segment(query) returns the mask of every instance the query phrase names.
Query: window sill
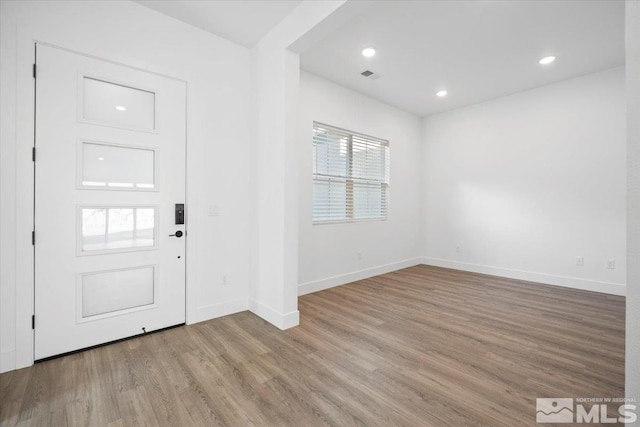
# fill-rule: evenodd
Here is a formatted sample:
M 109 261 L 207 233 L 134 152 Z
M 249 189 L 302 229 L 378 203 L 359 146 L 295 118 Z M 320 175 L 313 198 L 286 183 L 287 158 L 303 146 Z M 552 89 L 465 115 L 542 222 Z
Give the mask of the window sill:
M 374 218 L 352 219 L 326 220 L 312 221 L 313 226 L 320 225 L 318 226 L 327 225 L 346 224 L 361 223 L 384 222 L 388 221 L 388 217 L 383 218 Z

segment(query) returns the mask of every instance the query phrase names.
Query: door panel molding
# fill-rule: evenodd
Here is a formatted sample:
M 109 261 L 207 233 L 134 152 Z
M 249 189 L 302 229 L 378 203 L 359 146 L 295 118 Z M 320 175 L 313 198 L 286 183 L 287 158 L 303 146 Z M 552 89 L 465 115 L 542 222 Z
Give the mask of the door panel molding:
M 160 205 L 140 204 L 141 205 L 123 204 L 115 204 L 111 205 L 97 204 L 84 204 L 76 206 L 76 256 L 81 257 L 99 255 L 124 253 L 156 250 L 160 250 L 160 242 L 159 227 L 156 226 L 160 221 Z M 107 210 L 112 209 L 154 209 L 154 216 L 153 245 L 128 246 L 117 248 L 88 250 L 84 250 L 83 233 L 83 209 Z M 135 234 L 137 230 L 135 228 L 131 231 Z M 108 212 L 105 219 L 108 221 Z M 134 220 L 134 227 L 136 223 Z
M 159 119 L 159 108 L 162 89 L 150 87 L 145 84 L 132 83 L 127 81 L 109 78 L 96 73 L 79 71 L 77 74 L 77 122 L 120 129 L 155 134 L 161 133 L 161 125 Z M 118 125 L 112 122 L 92 119 L 88 119 L 84 117 L 85 98 L 85 79 L 89 79 L 130 89 L 154 94 L 154 109 L 153 116 L 154 125 L 152 129 L 136 126 L 132 126 Z
M 88 322 L 96 321 L 111 317 L 118 316 L 145 310 L 157 309 L 159 305 L 158 280 L 160 280 L 159 275 L 159 266 L 156 264 L 145 265 L 132 267 L 125 267 L 117 269 L 113 269 L 97 271 L 82 272 L 77 274 L 76 293 L 76 323 L 80 324 Z M 84 283 L 83 279 L 88 276 L 129 271 L 151 268 L 152 270 L 153 287 L 152 302 L 149 304 L 130 307 L 87 316 L 83 316 L 83 310 L 84 292 L 83 287 Z
M 132 191 L 159 192 L 160 188 L 158 174 L 160 151 L 157 145 L 142 145 L 138 142 L 134 144 L 130 144 L 125 142 L 115 142 L 105 139 L 101 139 L 78 137 L 77 140 L 76 167 L 77 177 L 76 181 L 77 189 L 89 190 L 112 191 Z M 135 185 L 131 187 L 116 187 L 110 186 L 106 182 L 104 186 L 90 185 L 83 184 L 83 165 L 85 144 L 98 145 L 108 147 L 137 150 L 145 150 L 153 152 L 153 187 L 141 187 Z

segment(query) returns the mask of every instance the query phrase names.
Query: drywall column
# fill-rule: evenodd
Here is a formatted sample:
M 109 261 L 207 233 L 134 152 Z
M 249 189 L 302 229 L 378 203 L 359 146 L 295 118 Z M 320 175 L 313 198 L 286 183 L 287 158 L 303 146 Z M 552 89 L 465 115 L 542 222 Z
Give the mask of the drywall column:
M 625 389 L 626 397 L 640 400 L 640 2 L 633 0 L 626 0 L 626 67 L 627 101 L 627 168 L 628 172 L 627 215 L 627 297 L 626 304 L 626 380 Z M 639 420 L 632 425 L 640 425 Z
M 256 119 L 257 138 L 252 148 L 252 170 L 254 176 L 252 181 L 255 201 L 254 218 L 256 224 L 253 235 L 255 240 L 252 263 L 253 277 L 250 310 L 281 329 L 285 329 L 298 324 L 297 300 L 290 292 L 291 283 L 297 286 L 297 219 L 291 217 L 292 211 L 296 213 L 297 201 L 291 187 L 296 181 L 294 164 L 289 158 L 291 139 L 287 132 L 291 101 L 296 99 L 298 72 L 298 55 L 277 46 L 262 46 L 252 52 L 253 84 L 258 90 L 254 99 L 258 112 Z
M 293 327 L 300 322 L 297 308 L 298 246 L 297 170 L 294 139 L 296 124 L 297 97 L 299 74 L 299 55 L 288 48 L 345 3 L 341 0 L 329 2 L 305 1 L 296 8 L 252 49 L 252 101 L 253 105 L 251 146 L 252 218 L 251 232 L 253 237 L 251 255 L 252 272 L 250 310 L 281 329 Z

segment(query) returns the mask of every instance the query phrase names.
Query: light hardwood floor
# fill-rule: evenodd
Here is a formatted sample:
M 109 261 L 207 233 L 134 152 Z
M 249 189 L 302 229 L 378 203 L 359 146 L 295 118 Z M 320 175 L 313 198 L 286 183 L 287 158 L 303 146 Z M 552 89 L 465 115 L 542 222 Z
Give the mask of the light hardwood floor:
M 346 426 L 516 426 L 535 425 L 535 397 L 624 397 L 624 298 L 425 266 L 418 266 L 301 297 L 299 302 L 301 326 L 282 332 L 248 312 L 148 335 L 37 364 L 32 367 L 0 375 L 0 419 L 2 426 L 24 425 L 175 426 L 308 426 L 323 425 Z

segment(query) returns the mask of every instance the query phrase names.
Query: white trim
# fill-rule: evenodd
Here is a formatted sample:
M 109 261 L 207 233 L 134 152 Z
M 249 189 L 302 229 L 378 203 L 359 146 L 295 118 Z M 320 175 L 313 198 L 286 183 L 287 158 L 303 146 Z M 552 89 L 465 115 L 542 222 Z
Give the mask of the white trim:
M 15 222 L 16 246 L 14 254 L 15 264 L 16 313 L 15 332 L 15 368 L 18 369 L 32 365 L 34 360 L 34 332 L 31 327 L 31 317 L 34 313 L 34 251 L 31 241 L 27 238 L 34 228 L 34 162 L 28 157 L 34 146 L 34 122 L 35 97 L 33 76 L 26 72 L 34 62 L 34 48 L 36 41 L 28 35 L 27 31 L 18 26 L 16 36 L 16 87 L 15 158 L 16 178 L 15 185 L 11 189 L 15 202 L 16 224 Z
M 16 369 L 16 350 L 0 353 L 0 373 L 11 371 Z
M 221 303 L 199 307 L 195 311 L 192 318 L 190 318 L 187 324 L 192 324 L 225 316 L 249 310 L 249 303 L 248 299 L 238 299 Z
M 253 313 L 282 330 L 288 329 L 299 324 L 299 311 L 297 310 L 287 313 L 282 313 L 257 301 L 251 299 L 249 302 L 249 310 Z
M 387 273 L 401 269 L 418 265 L 423 263 L 423 257 L 418 257 L 384 265 L 331 277 L 301 284 L 298 287 L 298 295 L 300 296 L 360 280 Z
M 626 285 L 624 284 L 597 281 L 573 277 L 560 276 L 543 273 L 511 269 L 442 259 L 423 257 L 423 264 L 466 271 L 497 276 L 539 283 L 563 287 L 590 291 L 622 296 L 626 296 Z
M 370 139 L 376 142 L 382 143 L 384 145 L 389 146 L 390 142 L 389 140 L 382 138 L 350 130 L 336 126 L 327 124 L 322 122 L 314 121 L 313 122 L 313 129 L 315 130 L 316 126 L 325 128 L 328 130 L 333 130 L 341 133 L 359 137 L 365 139 Z

